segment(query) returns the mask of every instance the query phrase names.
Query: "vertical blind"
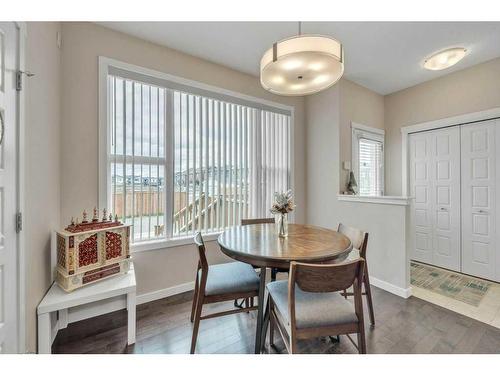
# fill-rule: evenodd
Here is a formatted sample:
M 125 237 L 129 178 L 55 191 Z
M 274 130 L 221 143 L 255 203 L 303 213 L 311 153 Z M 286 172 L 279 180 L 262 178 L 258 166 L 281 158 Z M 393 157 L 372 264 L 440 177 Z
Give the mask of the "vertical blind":
M 268 217 L 270 208 L 274 200 L 274 192 L 280 192 L 285 191 L 289 188 L 290 168 L 289 150 L 290 140 L 290 116 L 269 112 L 271 111 L 261 111 L 260 130 L 259 138 L 260 140 L 260 160 L 257 160 L 258 171 L 262 174 L 256 182 L 257 195 L 261 197 L 259 209 L 252 215 L 255 217 Z
M 359 195 L 369 195 L 376 196 L 383 195 L 383 142 L 371 139 L 363 138 L 359 138 L 358 145 L 358 149 L 359 155 L 358 159 L 359 165 Z
M 111 147 L 110 163 L 111 185 L 111 211 L 125 222 L 132 225 L 131 236 L 134 241 L 149 240 L 164 235 L 165 215 L 165 170 L 166 166 L 165 153 L 165 89 L 115 77 L 109 77 L 108 82 L 109 103 L 110 107 L 109 115 Z
M 285 191 L 290 188 L 290 137 L 291 115 L 271 111 L 147 83 L 110 74 L 108 78 L 108 127 L 111 141 L 108 167 L 110 179 L 109 190 L 110 209 L 127 223 L 132 224 L 132 240 L 136 242 L 185 236 L 197 232 L 216 232 L 233 225 L 239 224 L 242 218 L 268 217 L 275 191 Z

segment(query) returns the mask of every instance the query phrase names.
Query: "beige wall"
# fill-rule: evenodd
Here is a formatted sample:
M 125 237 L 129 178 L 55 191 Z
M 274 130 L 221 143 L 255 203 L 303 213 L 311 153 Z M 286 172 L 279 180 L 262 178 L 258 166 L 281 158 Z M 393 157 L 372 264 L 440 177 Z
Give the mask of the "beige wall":
M 339 222 L 370 232 L 368 258 L 371 281 L 374 285 L 385 288 L 401 296 L 407 296 L 409 284 L 408 271 L 409 264 L 406 255 L 406 207 L 402 206 L 339 201 L 337 197 L 339 183 L 340 155 L 343 145 L 339 145 L 341 128 L 350 123 L 351 116 L 357 116 L 352 121 L 376 124 L 383 124 L 380 98 L 375 97 L 373 106 L 365 105 L 371 100 L 365 96 L 373 96 L 369 93 L 365 93 L 363 87 L 348 91 L 349 106 L 342 105 L 342 87 L 342 83 L 320 93 L 306 98 L 307 147 L 307 214 L 306 218 L 308 223 L 328 228 L 337 228 Z M 357 108 L 365 106 L 361 117 Z M 350 133 L 344 135 L 350 143 Z M 356 91 L 362 91 L 361 95 L 356 95 Z M 345 107 L 351 107 L 350 111 L 345 111 Z
M 295 106 L 295 193 L 298 206 L 296 216 L 297 222 L 303 222 L 305 218 L 305 159 L 304 98 L 279 97 L 262 90 L 258 78 L 248 75 L 157 45 L 89 23 L 63 23 L 62 71 L 63 97 L 62 102 L 61 197 L 61 219 L 63 224 L 69 221 L 70 217 L 78 215 L 84 207 L 88 210 L 97 205 L 98 197 L 98 101 L 97 97 L 98 73 L 98 55 L 104 56 L 253 96 Z M 192 246 L 184 246 L 134 254 L 138 283 L 138 293 L 140 294 L 192 281 L 197 259 Z M 214 262 L 223 260 L 216 250 L 214 244 L 209 244 Z
M 335 213 L 339 183 L 339 158 L 340 88 L 338 84 L 331 88 L 317 94 L 306 97 L 307 149 L 306 167 L 307 177 L 307 184 L 306 188 L 307 194 L 307 210 L 306 223 L 332 228 L 336 225 L 335 219 L 337 214 Z
M 27 261 L 26 270 L 26 337 L 27 351 L 36 352 L 36 307 L 50 285 L 50 232 L 59 227 L 60 211 L 60 140 L 61 54 L 56 44 L 56 34 L 60 29 L 60 23 L 28 23 L 27 32 L 26 69 L 36 74 L 25 81 L 26 105 L 26 191 L 25 234 L 26 244 L 25 248 Z
M 344 190 L 347 182 L 348 172 L 343 170 L 342 161 L 351 161 L 351 122 L 365 125 L 384 130 L 384 97 L 370 90 L 348 80 L 342 78 L 337 85 L 321 93 L 306 97 L 307 151 L 306 163 L 308 176 L 307 195 L 307 202 L 308 206 L 313 202 L 318 191 L 317 181 L 327 180 L 328 184 L 321 184 L 324 188 L 329 187 L 323 194 L 331 194 L 330 189 L 335 188 L 334 194 Z M 337 167 L 333 168 L 330 163 L 337 163 Z M 337 152 L 336 158 L 333 149 Z
M 386 194 L 391 195 L 401 195 L 402 189 L 401 178 L 401 127 L 458 115 L 479 111 L 496 107 L 500 107 L 500 58 L 485 63 L 447 75 L 389 95 L 385 96 L 386 157 Z
M 342 161 L 351 161 L 352 157 L 351 152 L 352 145 L 351 138 L 351 122 L 352 122 L 380 129 L 384 129 L 384 97 L 364 87 L 345 79 L 341 79 L 339 83 L 340 89 L 340 127 L 339 131 L 340 141 L 340 192 L 345 190 L 348 177 L 348 172 L 342 168 Z

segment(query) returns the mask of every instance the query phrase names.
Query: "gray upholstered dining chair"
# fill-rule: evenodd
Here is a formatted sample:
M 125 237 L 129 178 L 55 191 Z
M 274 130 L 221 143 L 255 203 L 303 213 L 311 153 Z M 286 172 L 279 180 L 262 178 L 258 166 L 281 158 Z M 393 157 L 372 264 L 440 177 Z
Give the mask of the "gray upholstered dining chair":
M 190 352 L 193 354 L 195 350 L 200 321 L 206 319 L 218 317 L 231 314 L 256 310 L 257 306 L 249 306 L 248 301 L 259 295 L 259 278 L 254 270 L 250 265 L 240 262 L 233 262 L 209 266 L 206 256 L 206 251 L 203 239 L 199 232 L 194 236 L 194 241 L 197 246 L 199 256 L 199 260 L 196 274 L 195 287 L 190 321 L 194 322 Z M 246 307 L 224 311 L 202 316 L 202 309 L 204 304 L 235 300 L 241 298 L 248 302 Z
M 268 296 L 268 304 L 266 308 L 266 315 L 270 323 L 270 344 L 274 346 L 274 328 L 277 328 L 289 353 L 298 353 L 297 341 L 316 337 L 346 335 L 358 349 L 359 353 L 366 353 L 366 347 L 361 289 L 364 269 L 364 260 L 360 258 L 353 261 L 336 264 L 310 264 L 291 262 L 289 280 L 278 281 L 267 284 Z M 339 292 L 352 286 L 354 291 L 354 306 L 348 301 L 343 298 Z M 357 333 L 357 343 L 348 335 L 353 333 Z
M 340 223 L 337 230 L 338 232 L 343 234 L 349 238 L 352 244 L 353 249 L 347 257 L 347 261 L 363 258 L 365 261 L 365 268 L 362 283 L 364 286 L 364 292 L 361 293 L 366 296 L 371 325 L 374 326 L 375 324 L 374 312 L 368 270 L 368 264 L 366 260 L 366 255 L 368 240 L 368 233 L 356 228 L 347 226 L 341 223 Z M 343 294 L 345 298 L 354 294 L 345 290 L 344 290 Z

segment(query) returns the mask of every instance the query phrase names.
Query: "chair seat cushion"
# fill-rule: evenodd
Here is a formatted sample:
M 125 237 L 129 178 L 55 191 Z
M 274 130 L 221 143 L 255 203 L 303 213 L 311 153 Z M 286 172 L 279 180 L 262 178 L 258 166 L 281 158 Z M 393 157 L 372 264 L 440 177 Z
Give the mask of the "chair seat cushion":
M 360 257 L 360 251 L 358 249 L 354 248 L 353 248 L 345 260 L 346 261 L 351 261 L 358 260 Z
M 352 248 L 352 249 L 345 258 L 337 259 L 333 260 L 332 263 L 335 264 L 339 264 L 352 261 L 357 260 L 360 258 L 360 252 L 358 249 L 354 248 Z
M 323 293 L 316 293 L 304 292 L 296 285 L 295 292 L 295 305 L 296 327 L 300 329 L 307 328 L 313 328 L 352 323 L 357 323 L 358 319 L 354 309 L 354 306 L 337 292 Z M 290 324 L 290 317 L 288 303 L 288 280 L 273 282 L 268 284 L 267 288 L 275 304 L 275 308 L 279 311 L 288 327 Z
M 226 294 L 240 292 L 258 291 L 259 287 L 259 278 L 251 265 L 240 262 L 231 262 L 229 263 L 220 264 L 209 266 L 208 274 L 205 291 L 205 295 L 211 295 Z

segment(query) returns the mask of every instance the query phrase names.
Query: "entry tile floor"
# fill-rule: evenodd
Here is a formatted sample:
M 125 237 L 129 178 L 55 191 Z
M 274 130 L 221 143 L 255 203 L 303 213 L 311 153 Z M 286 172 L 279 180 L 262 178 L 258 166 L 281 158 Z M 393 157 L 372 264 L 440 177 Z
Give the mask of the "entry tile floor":
M 491 286 L 483 298 L 478 307 L 473 306 L 455 299 L 418 287 L 412 286 L 412 295 L 415 297 L 445 308 L 487 324 L 488 324 L 500 329 L 500 284 L 491 282 Z

